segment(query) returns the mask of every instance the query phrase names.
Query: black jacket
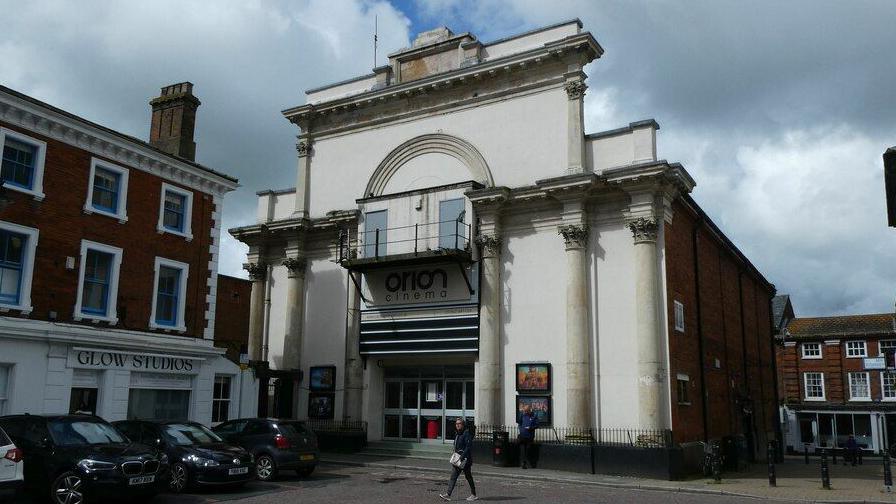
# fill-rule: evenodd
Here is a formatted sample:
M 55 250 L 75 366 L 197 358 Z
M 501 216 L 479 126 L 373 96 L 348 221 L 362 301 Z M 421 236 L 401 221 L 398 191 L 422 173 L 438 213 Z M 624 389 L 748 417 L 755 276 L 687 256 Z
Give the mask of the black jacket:
M 466 460 L 466 466 L 469 467 L 472 463 L 472 457 L 473 435 L 467 428 L 461 434 L 456 435 L 454 442 L 454 451 L 459 454 L 460 454 L 461 458 Z

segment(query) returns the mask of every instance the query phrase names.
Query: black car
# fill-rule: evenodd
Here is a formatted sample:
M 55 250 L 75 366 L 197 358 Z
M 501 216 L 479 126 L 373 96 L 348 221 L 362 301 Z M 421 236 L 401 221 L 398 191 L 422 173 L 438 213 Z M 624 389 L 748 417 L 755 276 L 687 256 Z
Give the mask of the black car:
M 301 476 L 307 476 L 312 473 L 319 460 L 319 451 L 316 435 L 300 421 L 269 419 L 242 419 L 225 422 L 213 428 L 214 432 L 226 441 L 243 447 L 255 457 L 257 479 L 264 481 L 269 481 L 275 478 L 279 469 L 293 469 Z
M 192 422 L 166 421 L 143 421 L 138 420 L 116 422 L 112 423 L 129 438 L 147 445 L 157 447 L 165 452 L 170 462 L 170 471 L 169 490 L 179 493 L 192 486 L 230 485 L 240 486 L 255 478 L 254 457 L 243 448 L 225 443 L 220 437 L 203 425 Z
M 167 485 L 168 465 L 167 456 L 153 448 L 132 442 L 110 424 L 96 416 L 74 415 L 45 416 L 37 415 L 15 415 L 0 417 L 0 426 L 23 452 L 25 484 L 28 489 L 46 495 L 53 504 L 84 504 L 105 496 L 113 496 L 119 501 L 126 499 L 150 499 Z

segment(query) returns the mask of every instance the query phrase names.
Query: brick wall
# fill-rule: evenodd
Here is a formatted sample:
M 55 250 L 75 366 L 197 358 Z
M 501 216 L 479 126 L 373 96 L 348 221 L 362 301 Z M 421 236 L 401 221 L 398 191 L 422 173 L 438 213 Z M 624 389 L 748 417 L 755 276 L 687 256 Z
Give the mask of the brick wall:
M 216 294 L 215 333 L 215 345 L 227 349 L 227 357 L 238 363 L 239 354 L 246 351 L 248 339 L 251 285 L 251 281 L 219 274 Z
M 670 375 L 672 379 L 672 427 L 676 442 L 701 441 L 705 433 L 709 440 L 753 431 L 757 449 L 762 448 L 767 436 L 776 429 L 776 399 L 769 313 L 773 290 L 757 275 L 706 225 L 700 224 L 698 215 L 679 200 L 673 204 L 674 220 L 664 228 L 666 263 L 670 360 Z M 688 374 L 690 404 L 679 404 L 675 381 L 678 374 Z M 684 303 L 685 332 L 675 331 L 674 300 Z M 745 411 L 752 411 L 752 425 Z M 696 228 L 696 266 L 694 237 Z M 703 360 L 701 369 L 701 344 Z
M 83 212 L 88 190 L 90 166 L 93 155 L 89 152 L 21 128 L 0 122 L 2 126 L 22 133 L 47 143 L 43 185 L 46 196 L 43 201 L 37 202 L 30 196 L 11 190 L 5 191 L 12 202 L 0 212 L 0 220 L 35 228 L 40 232 L 33 271 L 32 302 L 34 309 L 29 318 L 49 320 L 51 311 L 56 312 L 56 321 L 72 322 L 79 280 L 79 259 L 81 239 L 123 248 L 118 295 L 119 323 L 114 327 L 134 330 L 149 331 L 154 282 L 154 259 L 159 256 L 189 264 L 185 311 L 186 335 L 200 337 L 206 325 L 205 314 L 207 300 L 213 203 L 210 195 L 193 190 L 192 241 L 170 234 L 158 234 L 157 227 L 163 179 L 117 161 L 106 160 L 129 169 L 127 204 L 127 222 L 123 224 L 111 217 Z M 70 271 L 64 267 L 68 256 L 76 258 L 76 267 Z M 6 316 L 20 316 L 15 310 Z M 165 180 L 168 184 L 183 187 L 179 184 Z M 110 327 L 105 322 L 99 327 Z

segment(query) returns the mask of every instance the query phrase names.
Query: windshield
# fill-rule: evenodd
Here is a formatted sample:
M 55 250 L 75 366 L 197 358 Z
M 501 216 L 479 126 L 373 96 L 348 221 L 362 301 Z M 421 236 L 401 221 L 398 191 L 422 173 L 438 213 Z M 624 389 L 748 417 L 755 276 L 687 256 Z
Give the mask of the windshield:
M 219 443 L 223 440 L 204 426 L 193 424 L 168 424 L 163 427 L 163 431 L 167 439 L 174 444 L 182 446 L 187 446 L 200 444 Z
M 290 436 L 298 434 L 306 435 L 310 434 L 307 428 L 301 423 L 279 423 L 278 427 L 281 433 L 285 436 Z
M 55 443 L 64 446 L 121 443 L 127 443 L 127 441 L 117 429 L 107 423 L 81 419 L 64 418 L 49 421 L 49 429 Z

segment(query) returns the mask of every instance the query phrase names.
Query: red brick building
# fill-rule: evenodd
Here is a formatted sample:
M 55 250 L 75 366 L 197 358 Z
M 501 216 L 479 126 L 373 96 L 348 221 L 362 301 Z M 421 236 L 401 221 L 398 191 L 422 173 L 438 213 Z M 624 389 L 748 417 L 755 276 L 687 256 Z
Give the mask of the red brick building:
M 665 229 L 667 296 L 674 309 L 669 310 L 668 320 L 670 375 L 676 382 L 672 390 L 672 422 L 675 439 L 679 443 L 732 437 L 738 440 L 747 458 L 764 458 L 766 442 L 777 438 L 777 415 L 770 303 L 776 289 L 733 244 L 690 197 L 685 196 L 673 203 L 674 217 Z
M 226 356 L 234 362 L 238 363 L 240 354 L 247 354 L 251 289 L 251 281 L 222 274 L 218 274 L 215 325 L 215 345 L 226 349 Z
M 789 450 L 802 451 L 807 444 L 810 451 L 822 447 L 842 447 L 850 435 L 854 435 L 860 446 L 867 450 L 877 453 L 896 442 L 896 360 L 896 318 L 893 313 L 802 318 L 792 319 L 777 337 L 777 357 L 786 445 Z
M 0 144 L 2 151 L 3 206 L 0 219 L 0 413 L 65 413 L 76 409 L 91 411 L 113 420 L 136 416 L 187 417 L 203 421 L 212 421 L 212 390 L 239 380 L 239 370 L 225 360 L 211 342 L 215 333 L 216 277 L 222 196 L 237 187 L 237 180 L 194 162 L 193 132 L 198 101 L 189 82 L 163 87 L 161 95 L 153 100 L 150 142 L 127 136 L 7 88 L 0 86 Z

